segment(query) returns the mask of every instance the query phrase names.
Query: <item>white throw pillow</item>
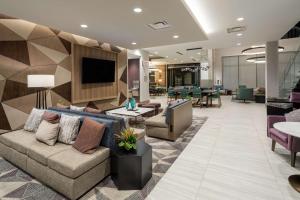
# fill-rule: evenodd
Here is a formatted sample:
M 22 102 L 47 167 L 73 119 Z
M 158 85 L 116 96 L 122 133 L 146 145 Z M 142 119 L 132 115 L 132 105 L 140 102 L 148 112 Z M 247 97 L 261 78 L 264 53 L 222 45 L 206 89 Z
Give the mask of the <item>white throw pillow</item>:
M 34 108 L 33 108 L 24 126 L 24 130 L 31 132 L 36 132 L 42 120 L 42 117 L 45 111 L 46 110 L 42 110 Z
M 85 108 L 86 107 L 81 107 L 70 105 L 70 110 L 78 111 L 83 112 Z
M 78 134 L 78 131 L 80 123 L 80 117 L 78 116 L 71 116 L 63 114 L 62 113 L 59 124 L 60 129 L 58 139 L 58 141 L 67 144 L 73 144 Z
M 54 124 L 50 123 L 45 120 L 43 120 L 39 126 L 36 133 L 36 138 L 37 140 L 46 144 L 52 146 L 56 143 L 58 135 L 59 127 L 59 123 Z

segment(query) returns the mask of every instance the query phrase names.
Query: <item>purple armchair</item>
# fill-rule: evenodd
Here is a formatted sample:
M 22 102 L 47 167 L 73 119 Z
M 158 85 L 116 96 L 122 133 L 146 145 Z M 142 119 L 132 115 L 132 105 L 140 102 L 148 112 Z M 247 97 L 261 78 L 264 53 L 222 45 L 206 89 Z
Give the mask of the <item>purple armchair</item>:
M 285 117 L 283 116 L 269 115 L 271 116 L 268 116 L 267 124 L 268 122 L 267 129 L 267 136 L 271 138 L 272 140 L 272 151 L 276 150 L 275 149 L 276 142 L 280 144 L 284 147 L 291 152 L 291 166 L 293 167 L 295 166 L 296 156 L 297 152 L 300 152 L 300 139 L 298 138 L 293 137 L 277 130 L 273 126 L 275 123 L 280 122 L 286 121 Z

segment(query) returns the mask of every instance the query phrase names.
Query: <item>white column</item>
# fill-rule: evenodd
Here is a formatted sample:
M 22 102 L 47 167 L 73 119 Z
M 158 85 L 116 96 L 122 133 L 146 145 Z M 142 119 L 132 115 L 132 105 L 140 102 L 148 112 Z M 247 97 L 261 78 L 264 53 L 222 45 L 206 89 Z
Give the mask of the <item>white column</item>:
M 267 97 L 279 97 L 279 76 L 278 51 L 278 41 L 272 41 L 266 43 L 266 59 L 265 76 L 266 96 Z

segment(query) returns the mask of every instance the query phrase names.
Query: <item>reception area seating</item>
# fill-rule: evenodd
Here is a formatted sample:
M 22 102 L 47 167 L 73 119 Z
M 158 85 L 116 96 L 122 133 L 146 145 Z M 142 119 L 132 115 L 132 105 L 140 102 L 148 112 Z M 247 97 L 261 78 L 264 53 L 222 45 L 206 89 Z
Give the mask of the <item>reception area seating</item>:
M 178 102 L 176 101 L 172 104 L 170 105 L 166 108 L 165 112 L 160 113 L 160 114 L 150 118 L 145 121 L 145 127 L 146 135 L 150 137 L 153 137 L 165 139 L 169 140 L 174 141 L 191 125 L 192 121 L 192 102 L 188 100 L 180 100 Z

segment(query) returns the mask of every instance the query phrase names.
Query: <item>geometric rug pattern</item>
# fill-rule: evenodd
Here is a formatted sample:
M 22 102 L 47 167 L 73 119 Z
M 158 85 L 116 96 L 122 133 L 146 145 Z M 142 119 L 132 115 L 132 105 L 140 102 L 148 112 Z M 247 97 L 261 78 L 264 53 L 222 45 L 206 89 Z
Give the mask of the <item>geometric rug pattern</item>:
M 84 200 L 144 200 L 154 187 L 175 161 L 184 149 L 189 143 L 205 122 L 207 118 L 194 117 L 192 125 L 174 142 L 148 137 L 145 138 L 146 142 L 152 146 L 152 155 L 153 159 L 152 161 L 153 173 L 152 177 L 142 190 L 124 190 L 120 191 L 118 190 L 109 176 L 102 181 L 79 199 Z M 14 166 L 0 157 L 0 200 L 9 200 L 20 199 L 29 200 L 33 199 L 42 200 L 62 200 L 66 198 L 55 192 L 55 191 L 40 183 L 32 177 Z
M 79 44 L 85 46 L 98 48 L 107 51 L 118 53 L 118 83 L 119 93 L 117 99 L 109 100 L 102 102 L 86 102 L 86 104 L 92 103 L 97 107 L 112 107 L 121 105 L 127 99 L 127 76 L 122 75 L 127 73 L 127 54 L 126 50 L 112 45 L 62 31 L 57 30 L 23 20 L 0 14 L 0 118 L 0 133 L 4 130 L 13 130 L 23 126 L 31 110 L 35 105 L 35 90 L 27 88 L 27 74 L 48 74 L 55 75 L 55 87 L 47 92 L 47 100 L 48 106 L 55 105 L 59 102 L 67 105 L 71 103 L 71 79 L 72 57 L 72 44 Z

